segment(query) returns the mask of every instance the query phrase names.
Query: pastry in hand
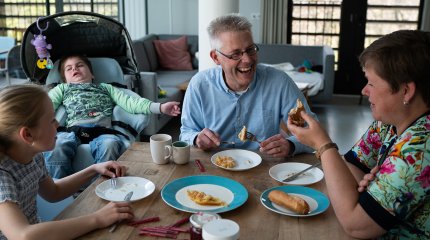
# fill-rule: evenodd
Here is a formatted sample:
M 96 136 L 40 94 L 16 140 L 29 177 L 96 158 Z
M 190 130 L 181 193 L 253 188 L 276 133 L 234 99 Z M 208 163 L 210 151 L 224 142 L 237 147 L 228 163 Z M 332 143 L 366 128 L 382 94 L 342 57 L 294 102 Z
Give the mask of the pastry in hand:
M 298 126 L 302 127 L 305 125 L 305 121 L 301 116 L 301 112 L 304 111 L 305 111 L 305 109 L 302 103 L 298 98 L 297 101 L 297 106 L 294 108 L 290 110 L 289 114 L 288 114 L 291 119 L 292 123 Z
M 188 197 L 194 202 L 200 205 L 209 206 L 225 206 L 226 204 L 225 202 L 218 198 L 205 193 L 201 191 L 193 190 L 187 190 Z
M 247 130 L 246 126 L 243 126 L 243 127 L 239 133 L 238 136 L 239 140 L 243 142 L 247 141 L 247 137 L 246 136 Z

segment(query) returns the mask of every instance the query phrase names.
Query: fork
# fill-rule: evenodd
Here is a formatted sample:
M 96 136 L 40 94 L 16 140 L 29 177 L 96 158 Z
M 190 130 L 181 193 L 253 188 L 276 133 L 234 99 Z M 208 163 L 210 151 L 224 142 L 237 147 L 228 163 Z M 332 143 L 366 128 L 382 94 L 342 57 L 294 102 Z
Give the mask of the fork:
M 231 141 L 223 141 L 219 142 L 222 144 L 226 144 L 235 145 L 235 142 Z
M 261 141 L 257 140 L 256 136 L 254 136 L 256 135 L 252 133 L 247 131 L 246 134 L 246 139 L 251 141 L 255 141 L 256 142 L 261 143 Z
M 110 185 L 112 189 L 116 189 L 117 185 L 117 180 L 116 176 L 110 179 Z

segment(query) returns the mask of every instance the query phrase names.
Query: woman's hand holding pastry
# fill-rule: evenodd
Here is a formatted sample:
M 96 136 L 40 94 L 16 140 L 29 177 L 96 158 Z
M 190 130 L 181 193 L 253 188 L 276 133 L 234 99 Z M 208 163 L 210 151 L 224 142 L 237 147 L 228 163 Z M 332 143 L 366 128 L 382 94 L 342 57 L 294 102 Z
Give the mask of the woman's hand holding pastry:
M 281 134 L 277 134 L 261 142 L 260 147 L 260 152 L 271 155 L 274 157 L 285 157 L 289 155 L 291 147 L 290 146 L 290 142 L 285 139 Z
M 316 149 L 329 142 L 331 142 L 330 138 L 319 122 L 317 121 L 308 114 L 302 110 L 301 115 L 307 124 L 307 127 L 301 127 L 296 125 L 292 122 L 290 116 L 288 119 L 287 126 L 291 133 L 296 136 L 297 139 L 302 143 Z

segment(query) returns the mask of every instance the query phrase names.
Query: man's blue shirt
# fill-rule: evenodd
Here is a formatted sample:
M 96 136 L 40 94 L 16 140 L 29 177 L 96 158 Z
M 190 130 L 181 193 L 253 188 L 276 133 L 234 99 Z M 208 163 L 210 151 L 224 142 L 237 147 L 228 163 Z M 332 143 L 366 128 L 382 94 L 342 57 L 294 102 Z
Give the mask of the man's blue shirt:
M 245 149 L 255 150 L 259 148 L 258 142 L 244 142 L 240 141 L 237 135 L 245 125 L 248 130 L 256 135 L 258 140 L 262 141 L 274 135 L 280 133 L 280 121 L 283 120 L 286 124 L 289 110 L 295 107 L 297 98 L 303 102 L 307 112 L 314 116 L 311 112 L 304 96 L 295 84 L 287 74 L 283 72 L 270 67 L 259 64 L 256 71 L 254 78 L 249 87 L 244 93 L 238 94 L 228 88 L 223 78 L 222 68 L 220 66 L 197 73 L 191 80 L 186 92 L 183 105 L 181 123 L 182 123 L 181 130 L 180 139 L 192 144 L 197 135 L 202 129 L 207 128 L 218 133 L 222 141 L 234 141 L 236 146 L 228 145 L 224 145 L 224 147 L 234 147 Z M 295 137 L 287 138 L 294 143 L 295 148 L 294 154 L 304 152 L 311 152 L 312 149 L 298 142 Z

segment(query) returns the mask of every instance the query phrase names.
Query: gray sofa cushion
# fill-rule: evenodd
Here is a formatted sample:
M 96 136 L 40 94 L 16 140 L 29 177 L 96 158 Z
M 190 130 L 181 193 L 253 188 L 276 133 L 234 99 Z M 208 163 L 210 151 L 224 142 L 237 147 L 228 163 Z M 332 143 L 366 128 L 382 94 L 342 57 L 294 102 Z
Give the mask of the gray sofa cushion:
M 158 60 L 157 54 L 153 42 L 155 40 L 169 40 L 176 39 L 184 35 L 175 35 L 163 34 L 157 35 L 153 34 L 149 34 L 139 39 L 133 41 L 133 46 L 137 61 L 138 67 L 139 72 L 156 72 L 160 70 L 160 66 Z M 185 35 L 187 37 L 187 41 L 191 57 L 193 69 L 198 69 L 198 61 L 195 54 L 198 50 L 198 35 Z
M 323 102 L 331 99 L 333 94 L 334 82 L 334 56 L 333 49 L 327 46 L 307 46 L 284 44 L 258 44 L 260 50 L 258 54 L 258 59 L 260 63 L 273 64 L 285 63 L 288 62 L 295 66 L 298 66 L 302 64 L 304 60 L 309 60 L 314 65 L 321 65 L 324 82 L 324 89 L 319 91 L 316 95 L 309 98 L 314 102 Z
M 185 81 L 189 81 L 194 74 L 197 73 L 197 69 L 192 71 L 158 71 L 157 74 L 157 79 L 158 85 L 162 87 L 164 90 L 164 87 L 177 87 L 177 86 Z
M 155 35 L 151 34 L 144 37 L 147 38 L 143 41 L 144 49 L 145 49 L 147 58 L 149 62 L 150 67 L 150 71 L 156 71 L 159 69 L 159 65 L 157 55 L 155 48 L 153 44 L 153 40 L 156 40 L 157 38 Z
M 151 67 L 149 62 L 147 58 L 147 54 L 144 47 L 144 42 L 141 40 L 136 40 L 132 43 L 135 54 L 135 57 L 137 62 L 138 70 L 141 71 L 150 71 Z

